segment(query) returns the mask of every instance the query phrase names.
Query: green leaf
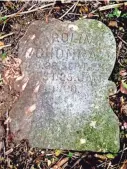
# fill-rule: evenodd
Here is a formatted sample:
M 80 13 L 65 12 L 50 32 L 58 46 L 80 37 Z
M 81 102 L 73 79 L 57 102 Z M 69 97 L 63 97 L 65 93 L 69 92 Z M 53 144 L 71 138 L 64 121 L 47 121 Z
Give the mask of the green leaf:
M 115 17 L 120 17 L 121 15 L 121 11 L 117 8 L 115 8 L 113 12 L 114 13 L 108 14 L 109 19 L 110 18 Z
M 4 17 L 0 17 L 0 21 L 4 21 L 8 18 L 5 16 Z
M 116 7 L 113 13 L 114 16 L 119 17 L 120 17 L 121 13 L 121 11 L 117 8 Z
M 1 57 L 3 61 L 7 56 L 7 53 L 3 52 L 5 53 L 2 53 Z
M 127 13 L 125 13 L 121 15 L 121 17 L 126 18 L 127 18 Z
M 69 152 L 67 156 L 70 158 L 74 157 L 73 156 L 73 153 Z
M 114 17 L 114 15 L 112 14 L 108 14 L 109 19 L 110 18 Z
M 106 154 L 106 157 L 110 159 L 113 159 L 115 156 L 112 154 Z
M 62 150 L 55 150 L 55 155 L 58 156 L 62 153 Z
M 122 84 L 125 89 L 127 89 L 127 83 L 125 83 L 122 79 Z

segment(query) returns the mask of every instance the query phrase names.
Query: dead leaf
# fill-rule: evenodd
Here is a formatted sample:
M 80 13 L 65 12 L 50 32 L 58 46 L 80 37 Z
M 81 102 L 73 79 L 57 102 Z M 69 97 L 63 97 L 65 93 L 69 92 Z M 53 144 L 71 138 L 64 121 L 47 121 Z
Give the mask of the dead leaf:
M 110 21 L 108 25 L 110 27 L 116 27 L 117 29 L 118 25 L 116 21 Z
M 62 152 L 62 150 L 55 150 L 55 153 L 56 157 L 60 155 Z
M 127 75 L 127 71 L 125 70 L 121 70 L 119 74 L 123 77 Z
M 110 4 L 109 3 L 110 0 L 104 0 L 105 5 L 106 4 Z
M 108 158 L 104 155 L 95 154 L 94 156 L 97 158 L 98 158 L 103 161 L 107 159 Z
M 89 18 L 93 17 L 94 15 L 91 13 L 90 13 L 86 16 Z
M 0 46 L 4 46 L 4 42 L 0 41 Z
M 90 12 L 89 11 L 88 7 L 84 6 L 82 6 L 79 10 L 79 12 L 82 14 Z
M 119 169 L 127 169 L 127 159 L 123 164 L 121 168 Z
M 14 6 L 13 2 L 9 1 L 8 0 L 5 4 L 6 7 L 13 8 Z
M 8 85 L 9 85 L 10 89 L 13 88 L 14 88 L 15 82 L 16 79 L 21 76 L 20 66 L 21 62 L 21 59 L 8 57 L 3 61 L 3 63 L 5 67 L 4 66 L 3 78 L 3 82 Z M 20 88 L 21 90 L 21 87 Z
M 123 94 L 127 94 L 127 83 L 123 80 L 122 79 L 120 86 L 120 90 Z
M 121 113 L 125 115 L 126 117 L 127 115 L 127 104 L 125 102 L 121 107 Z M 127 128 L 127 123 L 124 122 L 123 124 L 124 128 Z
M 52 160 L 48 160 L 47 162 L 49 167 L 50 166 L 52 162 L 50 161 Z

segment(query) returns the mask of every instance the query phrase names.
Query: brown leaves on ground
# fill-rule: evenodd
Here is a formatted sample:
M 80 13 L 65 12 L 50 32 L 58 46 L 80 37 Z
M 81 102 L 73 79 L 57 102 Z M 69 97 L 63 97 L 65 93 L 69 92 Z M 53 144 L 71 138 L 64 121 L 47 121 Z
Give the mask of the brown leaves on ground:
M 127 160 L 125 160 L 121 168 L 119 169 L 127 169 Z
M 4 46 L 4 42 L 0 41 L 0 46 Z
M 127 84 L 126 80 L 127 76 L 127 71 L 125 70 L 121 70 L 119 74 L 120 74 L 121 77 L 120 88 L 121 93 L 126 94 L 127 94 Z
M 127 81 L 126 83 L 123 79 L 122 81 L 121 79 L 120 88 L 121 93 L 126 94 L 127 94 Z
M 14 3 L 10 1 L 6 1 L 5 4 L 6 7 L 9 8 L 13 9 L 15 5 L 14 4 Z
M 121 113 L 126 116 L 127 116 L 127 102 L 123 102 L 125 103 L 121 104 Z
M 3 80 L 4 84 L 9 85 L 9 88 L 12 89 L 12 88 L 16 90 L 15 83 L 16 79 L 20 77 L 21 76 L 21 72 L 20 68 L 21 60 L 18 58 L 8 57 L 3 61 L 4 67 L 3 76 Z
M 21 60 L 17 58 L 9 57 L 4 60 L 4 70 L 3 79 L 5 84 L 9 85 L 10 89 L 15 88 L 18 92 L 20 88 L 20 86 L 18 86 L 16 80 L 19 81 L 22 79 L 20 69 Z M 38 163 L 44 159 L 42 155 L 38 157 L 34 161 L 35 157 L 34 151 L 30 154 L 34 153 L 30 156 L 29 160 L 22 155 L 27 154 L 27 152 L 28 148 L 26 143 L 24 143 L 20 145 L 24 152 L 20 151 L 20 149 L 15 149 L 13 155 L 12 149 L 10 149 L 6 151 L 6 155 L 9 155 L 11 151 L 12 152 L 10 158 L 11 156 L 12 160 L 14 155 L 14 161 L 17 161 L 17 165 L 14 168 L 18 166 L 18 168 L 21 168 L 22 164 L 26 162 L 26 163 L 30 161 L 31 159 L 31 163 Z M 108 5 L 112 1 L 106 0 L 100 2 L 98 1 L 90 5 L 86 5 L 88 2 L 85 3 L 85 5 L 81 3 L 82 4 L 77 5 L 78 9 L 78 12 L 74 11 L 75 12 L 68 13 L 68 19 L 71 15 L 73 17 L 72 13 L 74 13 L 74 17 L 76 13 L 78 17 L 78 15 L 80 16 L 84 15 L 91 19 L 93 17 L 97 14 L 91 11 L 91 9 L 96 8 L 100 6 L 104 3 L 106 5 Z M 2 4 L 4 4 L 6 8 L 4 8 L 3 14 L 7 15 L 4 11 L 7 11 L 9 15 L 10 14 L 14 13 L 15 10 L 20 12 L 24 9 L 19 5 L 19 2 L 15 3 L 15 2 L 8 1 L 4 3 Z M 68 164 L 69 159 L 68 157 L 64 157 L 56 162 L 56 160 L 53 164 L 50 156 L 49 160 L 47 160 L 48 166 L 47 168 L 50 168 L 50 166 L 54 166 L 51 168 L 55 169 L 59 169 L 64 168 L 64 165 Z M 121 93 L 127 94 L 127 83 L 126 78 L 127 74 L 126 70 L 120 72 L 122 77 L 123 83 L 121 81 Z M 121 99 L 121 113 L 127 116 L 127 102 L 124 101 L 124 99 Z M 14 19 L 14 24 L 12 25 L 11 26 L 13 30 L 19 32 L 22 28 L 21 24 L 19 24 L 19 20 L 17 23 Z M 114 29 L 119 29 L 118 21 L 118 17 L 116 22 L 115 20 L 110 21 L 108 26 Z M 107 161 L 108 156 L 96 154 L 95 158 L 99 159 L 99 161 L 103 161 L 102 166 L 104 169 L 103 165 L 105 161 Z M 51 11 L 57 11 L 55 12 L 61 14 L 64 6 L 63 4 L 60 8 L 58 4 L 58 6 L 54 8 L 55 9 Z M 125 160 L 120 169 L 126 169 L 127 167 L 127 160 Z M 39 3 L 35 4 L 30 3 L 28 6 L 30 10 L 30 8 L 34 8 L 39 5 L 37 4 Z M 60 154 L 62 153 L 58 151 L 54 153 L 56 158 L 61 158 Z M 5 92 L 0 92 L 0 96 L 5 97 L 4 100 L 7 100 L 8 94 L 6 97 Z M 31 105 L 31 106 L 28 110 L 28 112 L 32 112 L 35 108 L 35 105 Z M 120 54 L 122 47 L 123 49 L 123 44 L 127 45 L 125 41 L 121 41 L 119 42 L 123 42 L 119 44 L 122 44 L 120 48 L 119 53 Z M 13 140 L 13 134 L 9 134 L 8 136 L 8 140 Z M 45 19 L 47 23 L 49 18 L 48 12 L 47 11 L 46 13 L 46 17 Z M 79 162 L 81 160 L 81 156 L 80 158 L 73 166 L 77 167 L 76 166 Z M 108 10 L 104 12 L 104 16 L 107 16 L 109 12 L 108 13 L 109 10 Z M 0 41 L 0 46 L 4 46 L 4 42 Z M 127 124 L 126 122 L 123 124 L 124 128 L 127 128 Z M 34 91 L 35 93 L 37 92 L 39 87 L 37 86 Z M 1 103 L 6 110 L 8 107 L 6 108 L 4 103 L 1 102 Z M 37 16 L 37 13 L 36 15 L 32 14 L 33 17 L 34 15 L 34 20 Z M 64 5 L 67 9 L 68 11 L 68 5 Z M 15 160 L 16 153 L 20 155 L 16 157 L 16 159 Z M 29 20 L 29 16 L 26 20 L 28 22 Z M 8 21 L 5 26 L 10 23 Z M 0 143 L 0 149 L 2 146 L 0 141 Z M 120 4 L 120 1 L 115 1 Z M 24 19 L 22 21 L 24 26 Z M 84 168 L 81 166 L 79 166 L 79 168 Z M 3 102 L 3 98 L 1 99 L 0 97 L 0 102 L 2 99 Z M 32 160 L 31 156 L 34 156 Z M 112 166 L 113 169 L 116 166 Z M 38 149 L 39 153 L 41 152 Z M 47 154 L 46 153 L 46 158 L 47 158 Z M 34 5 L 32 6 L 30 7 L 30 5 Z M 27 18 L 27 14 L 26 16 L 25 18 Z M 86 165 L 86 169 L 88 169 L 87 167 Z M 96 167 L 92 167 L 90 168 L 94 168 Z M 65 9 L 64 14 L 66 11 Z M 45 160 L 44 163 L 45 165 Z
M 89 12 L 89 10 L 87 6 L 81 6 L 79 10 L 80 14 L 84 15 L 82 14 L 87 13 Z
M 118 25 L 117 21 L 110 21 L 108 25 L 110 27 L 116 27 L 117 29 Z

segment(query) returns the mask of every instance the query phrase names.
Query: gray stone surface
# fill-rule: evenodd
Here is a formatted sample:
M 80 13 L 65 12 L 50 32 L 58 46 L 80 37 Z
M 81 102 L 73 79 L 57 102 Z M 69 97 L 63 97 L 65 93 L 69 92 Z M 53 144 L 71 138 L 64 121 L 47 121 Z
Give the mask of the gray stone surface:
M 15 139 L 19 140 L 25 138 L 29 139 L 30 142 L 33 147 L 52 148 L 58 148 L 76 150 L 108 151 L 117 152 L 119 148 L 119 131 L 118 120 L 116 116 L 113 112 L 109 104 L 109 91 L 115 89 L 114 83 L 108 80 L 114 66 L 116 57 L 116 43 L 114 37 L 109 28 L 100 22 L 95 20 L 88 20 L 83 19 L 73 22 L 63 22 L 56 20 L 52 20 L 47 24 L 42 21 L 36 21 L 32 23 L 24 36 L 20 41 L 19 46 L 19 56 L 22 60 L 22 64 L 21 67 L 24 74 L 24 82 L 22 94 L 10 113 L 12 120 L 11 125 L 11 129 L 15 135 Z

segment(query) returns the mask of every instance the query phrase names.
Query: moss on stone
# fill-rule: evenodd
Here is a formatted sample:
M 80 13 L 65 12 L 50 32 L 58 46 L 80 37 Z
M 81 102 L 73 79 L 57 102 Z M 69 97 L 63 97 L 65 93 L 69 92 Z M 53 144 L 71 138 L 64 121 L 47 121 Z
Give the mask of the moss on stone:
M 117 132 L 116 134 L 116 138 L 115 135 L 114 136 L 113 131 L 117 131 L 118 130 L 118 126 L 114 123 L 110 123 L 110 118 L 108 114 L 108 112 L 105 112 L 105 116 L 103 115 L 102 117 L 102 115 L 104 112 L 100 112 L 99 114 L 94 113 L 94 116 L 91 116 L 91 118 L 89 118 L 85 124 L 85 126 L 81 129 L 83 130 L 77 131 L 76 145 L 77 149 L 81 150 L 84 149 L 90 150 L 92 149 L 96 149 L 96 151 L 103 152 L 108 152 L 109 150 L 114 153 L 118 152 L 119 148 L 118 144 L 119 140 L 119 138 L 117 138 L 118 134 Z M 95 121 L 96 123 L 95 128 L 90 125 L 92 121 L 93 122 Z M 81 144 L 80 140 L 82 139 L 84 139 L 87 141 L 83 144 Z M 114 146 L 115 145 L 117 146 Z

